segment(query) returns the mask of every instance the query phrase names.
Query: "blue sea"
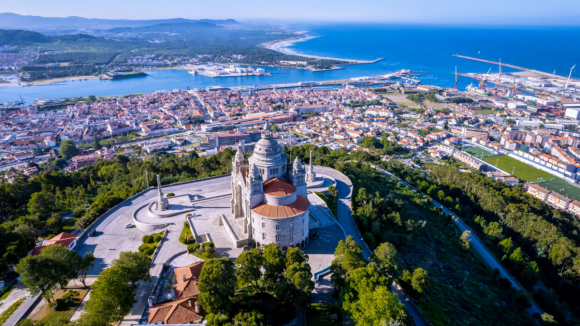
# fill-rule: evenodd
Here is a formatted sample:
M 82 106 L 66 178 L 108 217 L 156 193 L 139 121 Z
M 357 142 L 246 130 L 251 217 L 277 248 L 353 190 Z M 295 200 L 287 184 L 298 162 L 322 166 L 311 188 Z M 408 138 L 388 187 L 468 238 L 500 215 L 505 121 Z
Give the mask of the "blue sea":
M 418 78 L 425 84 L 452 87 L 454 83 L 454 70 L 456 65 L 459 72 L 496 72 L 499 68 L 494 65 L 452 57 L 456 54 L 496 61 L 500 58 L 503 62 L 538 70 L 567 76 L 572 66 L 580 61 L 580 27 L 496 27 L 358 24 L 343 24 L 293 24 L 288 28 L 298 31 L 307 31 L 316 38 L 290 45 L 288 49 L 298 53 L 349 59 L 371 60 L 384 57 L 383 61 L 374 64 L 346 66 L 344 70 L 321 72 L 313 72 L 304 70 L 264 67 L 274 75 L 267 77 L 214 78 L 191 74 L 182 70 L 152 70 L 147 77 L 114 81 L 93 79 L 62 82 L 42 86 L 22 87 L 0 87 L 0 102 L 15 101 L 21 96 L 29 103 L 36 98 L 56 98 L 93 95 L 102 96 L 151 92 L 155 90 L 194 87 L 272 84 L 305 81 L 317 81 L 383 74 L 405 69 L 429 72 Z M 460 77 L 459 87 L 464 87 L 472 81 L 467 78 Z M 571 74 L 580 79 L 580 67 Z M 503 68 L 504 72 L 510 72 L 509 68 Z

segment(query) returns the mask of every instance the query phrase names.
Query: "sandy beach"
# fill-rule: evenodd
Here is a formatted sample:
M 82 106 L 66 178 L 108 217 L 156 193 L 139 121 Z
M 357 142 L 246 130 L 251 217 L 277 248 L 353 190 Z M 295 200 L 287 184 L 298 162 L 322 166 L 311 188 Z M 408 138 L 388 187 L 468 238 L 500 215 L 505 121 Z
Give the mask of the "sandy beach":
M 310 58 L 321 59 L 338 60 L 343 61 L 354 64 L 364 64 L 371 63 L 374 61 L 362 60 L 345 59 L 341 58 L 327 57 L 298 53 L 287 48 L 290 46 L 297 43 L 306 41 L 320 37 L 318 36 L 313 36 L 306 34 L 293 38 L 277 42 L 264 44 L 265 48 L 267 48 L 279 52 L 290 55 L 296 55 Z
M 96 79 L 100 77 L 92 76 L 74 76 L 76 77 L 71 77 L 57 78 L 44 80 L 29 82 L 22 82 L 20 86 L 36 86 L 45 85 L 58 82 L 77 80 L 78 80 Z M 0 84 L 0 86 L 12 85 L 13 86 L 18 86 L 17 82 L 16 84 Z

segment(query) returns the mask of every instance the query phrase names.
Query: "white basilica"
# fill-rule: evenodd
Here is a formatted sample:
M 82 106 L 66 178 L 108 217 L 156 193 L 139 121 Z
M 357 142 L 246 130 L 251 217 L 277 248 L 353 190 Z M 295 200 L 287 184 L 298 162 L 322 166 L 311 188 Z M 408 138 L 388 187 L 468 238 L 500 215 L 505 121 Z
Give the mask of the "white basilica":
M 231 182 L 232 192 L 231 206 L 232 212 L 236 220 L 242 227 L 245 238 L 259 246 L 274 243 L 281 248 L 294 246 L 301 247 L 308 243 L 309 227 L 309 202 L 307 198 L 307 186 L 306 181 L 316 179 L 310 162 L 307 172 L 297 157 L 291 167 L 288 163 L 282 147 L 273 137 L 269 129 L 270 124 L 266 123 L 260 139 L 255 146 L 253 155 L 246 161 L 240 148 L 234 157 Z

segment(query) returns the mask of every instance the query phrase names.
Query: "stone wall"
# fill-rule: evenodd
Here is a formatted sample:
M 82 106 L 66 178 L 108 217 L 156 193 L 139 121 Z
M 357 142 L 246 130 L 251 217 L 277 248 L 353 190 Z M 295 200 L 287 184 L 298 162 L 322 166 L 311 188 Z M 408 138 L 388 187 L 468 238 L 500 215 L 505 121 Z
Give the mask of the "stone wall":
M 256 243 L 263 245 L 271 243 L 277 244 L 279 248 L 301 245 L 303 240 L 307 241 L 309 230 L 309 210 L 306 210 L 305 212 L 294 217 L 282 218 L 281 219 L 265 217 L 252 212 L 253 219 L 254 238 Z M 276 241 L 276 236 L 278 236 L 278 241 Z

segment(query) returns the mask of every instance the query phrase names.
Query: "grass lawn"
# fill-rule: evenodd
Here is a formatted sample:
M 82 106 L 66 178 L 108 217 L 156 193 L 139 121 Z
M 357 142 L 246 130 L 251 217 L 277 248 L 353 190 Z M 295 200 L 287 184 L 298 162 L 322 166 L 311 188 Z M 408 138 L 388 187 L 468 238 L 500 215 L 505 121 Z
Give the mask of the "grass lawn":
M 25 298 L 22 298 L 16 302 L 11 306 L 4 312 L 0 315 L 0 325 L 4 324 L 8 318 L 12 315 L 17 308 L 21 305 Z
M 7 287 L 5 287 L 1 290 L 0 291 L 0 301 L 6 299 L 10 293 L 15 287 L 17 283 L 18 282 L 14 282 L 13 284 Z
M 75 231 L 75 224 L 78 219 L 78 218 L 71 217 L 70 219 L 64 221 L 63 231 L 66 232 L 71 233 L 74 229 Z
M 432 102 L 428 100 L 425 100 L 424 103 L 427 107 L 431 107 L 440 108 L 438 109 L 444 108 L 444 104 L 442 103 L 436 102 Z
M 316 196 L 317 195 L 324 200 L 330 210 L 336 219 L 337 213 L 337 206 L 334 197 L 330 195 L 326 195 L 320 192 L 316 192 Z
M 28 318 L 44 323 L 48 323 L 50 321 L 60 319 L 68 319 L 74 310 L 80 303 L 80 302 L 86 293 L 87 289 L 78 288 L 72 289 L 60 289 L 55 293 L 54 300 L 58 299 L 65 295 L 68 290 L 72 290 L 76 293 L 74 299 L 74 300 L 60 310 L 54 311 L 50 309 L 48 304 L 45 304 L 42 309 L 33 315 Z
M 414 102 L 408 102 L 404 101 L 406 102 L 394 102 L 398 105 L 403 105 L 409 107 L 419 107 L 420 105 Z
M 513 168 L 515 167 L 514 176 L 526 181 L 531 182 L 552 191 L 554 191 L 571 199 L 580 200 L 580 188 L 570 185 L 566 181 L 548 173 L 535 168 L 505 155 L 499 155 L 501 156 L 484 157 L 483 160 L 495 166 L 497 158 L 498 160 L 499 158 L 498 167 L 506 172 L 511 173 Z
M 475 114 L 495 114 L 499 111 L 495 111 L 490 109 L 483 109 L 479 110 L 473 110 L 477 113 Z
M 510 173 L 514 170 L 514 175 L 520 179 L 526 181 L 534 182 L 541 178 L 546 179 L 546 180 L 555 178 L 556 177 L 548 173 L 535 168 L 506 155 L 500 155 L 496 156 L 483 158 L 483 160 L 496 167 L 496 161 L 498 168 Z
M 306 310 L 306 326 L 314 326 L 314 325 L 318 326 L 335 325 L 342 325 L 342 318 L 340 308 L 336 305 L 331 305 L 313 304 Z M 336 315 L 336 319 L 331 319 L 331 315 Z
M 182 244 L 189 244 L 187 243 L 186 243 L 186 239 L 191 238 L 193 238 L 193 235 L 190 228 L 188 223 L 184 223 L 184 224 L 179 240 Z M 193 243 L 192 241 L 191 243 Z

